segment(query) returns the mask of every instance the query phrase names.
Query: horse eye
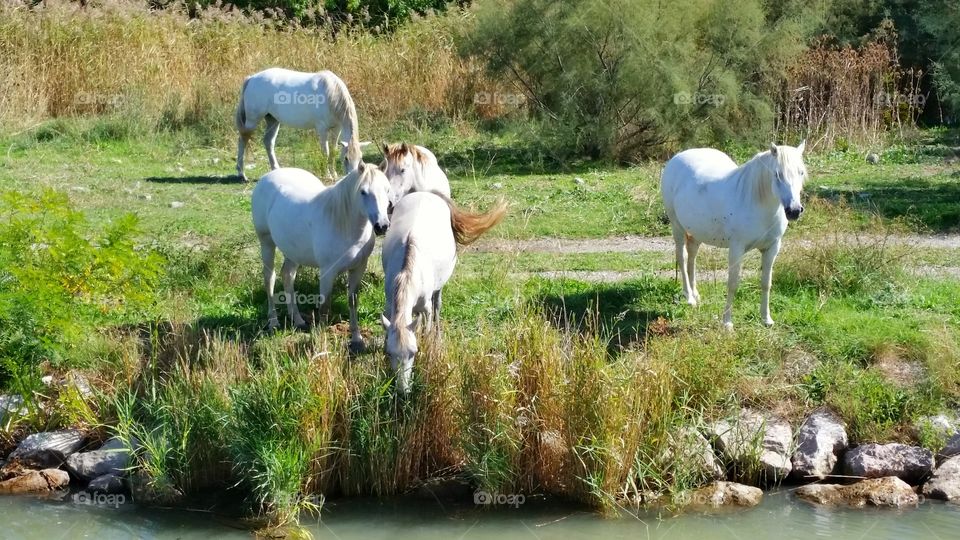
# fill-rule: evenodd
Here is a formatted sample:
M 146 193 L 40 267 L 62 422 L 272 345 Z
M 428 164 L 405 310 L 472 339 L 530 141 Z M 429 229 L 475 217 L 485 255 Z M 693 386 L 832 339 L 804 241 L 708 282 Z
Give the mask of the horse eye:
M 406 168 L 401 168 L 400 172 L 401 176 L 403 174 L 405 174 L 406 170 Z

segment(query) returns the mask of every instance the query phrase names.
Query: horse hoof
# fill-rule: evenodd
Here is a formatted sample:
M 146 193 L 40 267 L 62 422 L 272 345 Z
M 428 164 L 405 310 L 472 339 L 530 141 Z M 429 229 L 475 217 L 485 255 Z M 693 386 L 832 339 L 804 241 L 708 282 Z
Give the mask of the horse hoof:
M 362 340 L 358 341 L 351 341 L 349 344 L 349 352 L 352 354 L 360 354 L 366 352 L 366 346 Z
M 724 322 L 723 325 L 723 329 L 728 332 L 732 332 L 734 328 L 732 322 Z
M 697 308 L 698 304 L 698 300 L 694 298 L 688 298 L 687 300 L 687 304 L 691 307 Z
M 774 321 L 771 319 L 765 319 L 767 320 L 763 321 L 763 325 L 768 328 L 769 328 L 775 325 Z

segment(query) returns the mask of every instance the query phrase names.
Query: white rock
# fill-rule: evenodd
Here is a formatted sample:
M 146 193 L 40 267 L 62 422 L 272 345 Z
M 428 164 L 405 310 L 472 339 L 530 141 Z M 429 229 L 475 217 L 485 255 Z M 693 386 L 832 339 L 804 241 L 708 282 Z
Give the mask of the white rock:
M 842 420 L 831 412 L 827 410 L 818 410 L 807 417 L 801 426 L 798 433 L 797 447 L 792 457 L 793 474 L 797 477 L 804 478 L 814 477 L 821 480 L 832 473 L 841 454 L 848 446 L 848 437 Z
M 16 460 L 26 464 L 33 463 L 51 464 L 59 460 L 61 461 L 75 452 L 83 445 L 84 437 L 80 431 L 75 429 L 68 429 L 59 431 L 38 433 L 27 436 L 8 457 L 8 461 Z
M 754 411 L 744 408 L 736 418 L 718 422 L 712 426 L 712 434 L 714 442 L 721 454 L 726 460 L 744 465 L 750 465 L 750 461 L 759 453 L 759 459 L 766 481 L 778 481 L 784 479 L 792 471 L 791 454 L 793 439 L 792 429 L 785 421 L 772 417 L 766 417 Z
M 943 463 L 934 471 L 933 475 L 923 486 L 923 494 L 928 497 L 936 499 L 941 499 L 953 502 L 960 501 L 960 456 L 956 456 L 947 460 Z
M 182 208 L 184 205 L 184 203 L 180 201 L 172 201 L 170 204 L 170 208 L 174 208 L 174 209 L 178 208 Z
M 691 503 L 696 506 L 715 508 L 723 506 L 753 507 L 759 504 L 762 499 L 763 493 L 761 489 L 754 487 L 727 481 L 717 481 L 697 490 L 692 494 Z
M 908 484 L 895 476 L 864 480 L 850 485 L 822 484 L 812 484 L 799 487 L 794 493 L 798 498 L 805 501 L 823 505 L 844 505 L 856 507 L 871 506 L 893 507 L 916 506 L 919 502 L 919 497 Z
M 933 453 L 923 448 L 896 443 L 884 444 L 871 444 L 862 445 L 847 451 L 843 458 L 844 474 L 869 478 L 876 478 L 894 476 L 911 483 L 917 483 L 930 473 L 933 467 Z

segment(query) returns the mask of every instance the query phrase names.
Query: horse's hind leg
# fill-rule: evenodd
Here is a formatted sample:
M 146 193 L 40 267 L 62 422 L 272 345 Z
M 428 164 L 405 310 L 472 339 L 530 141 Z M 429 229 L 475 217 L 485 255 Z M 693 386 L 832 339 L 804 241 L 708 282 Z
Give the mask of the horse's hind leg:
M 684 250 L 685 240 L 686 234 L 682 227 L 674 223 L 672 225 L 673 235 L 675 242 L 675 247 L 676 265 L 680 273 L 684 296 L 688 304 L 692 306 L 696 306 L 697 302 L 691 291 L 689 276 L 687 270 L 687 263 Z
M 696 261 L 699 248 L 701 243 L 688 234 L 686 234 L 685 238 L 687 261 L 686 271 L 688 276 L 690 291 L 694 300 L 694 305 L 700 303 L 700 297 L 697 285 L 696 274 Z
M 348 273 L 348 300 L 350 315 L 350 329 L 351 333 L 350 350 L 355 353 L 363 352 L 365 346 L 359 330 L 358 319 L 358 291 L 366 265 L 365 264 L 350 269 Z
M 269 163 L 272 171 L 280 167 L 275 152 L 275 144 L 280 125 L 279 121 L 271 115 L 265 116 L 266 122 L 266 129 L 263 138 L 263 143 L 268 156 Z
M 772 326 L 774 322 L 770 315 L 769 306 L 769 299 L 772 280 L 772 268 L 780 248 L 780 242 L 779 240 L 764 251 L 762 253 L 761 288 L 761 304 L 760 309 L 761 319 L 764 325 L 768 327 Z
M 260 234 L 261 252 L 261 256 L 263 264 L 263 277 L 265 290 L 267 295 L 268 311 L 268 330 L 275 330 L 279 325 L 276 310 L 275 301 L 273 293 L 275 284 L 275 271 L 274 273 L 276 247 L 269 234 Z
M 302 317 L 297 306 L 294 284 L 298 268 L 298 265 L 290 259 L 285 257 L 284 262 L 281 269 L 281 273 L 288 312 L 296 327 L 301 330 L 307 330 L 309 327 Z
M 740 245 L 731 244 L 728 256 L 728 271 L 727 300 L 723 315 L 723 325 L 726 330 L 733 330 L 732 315 L 732 309 L 735 296 L 739 283 L 742 261 L 745 251 Z
M 335 168 L 331 168 L 331 155 L 329 143 L 329 128 L 324 125 L 318 125 L 316 128 L 320 148 L 321 152 L 324 157 L 325 174 L 326 178 L 332 180 L 336 179 Z

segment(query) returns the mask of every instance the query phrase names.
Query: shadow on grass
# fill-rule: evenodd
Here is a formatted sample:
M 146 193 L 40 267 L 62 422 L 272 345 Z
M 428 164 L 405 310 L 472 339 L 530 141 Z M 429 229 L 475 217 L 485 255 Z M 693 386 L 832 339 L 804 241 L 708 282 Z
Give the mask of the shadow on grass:
M 585 172 L 598 166 L 596 162 L 580 159 L 569 159 L 566 152 L 535 143 L 509 146 L 489 144 L 479 144 L 473 147 L 442 152 L 437 155 L 440 166 L 451 176 L 472 176 L 511 175 Z
M 935 232 L 943 233 L 960 231 L 960 177 L 954 182 L 933 182 L 921 177 L 909 177 L 895 182 L 864 182 L 856 189 L 840 189 L 818 190 L 818 194 L 835 200 L 841 198 L 849 202 L 852 208 L 862 211 L 878 214 L 886 219 L 904 218 Z
M 661 317 L 668 320 L 673 318 L 678 307 L 679 287 L 672 280 L 643 278 L 620 283 L 608 284 L 597 284 L 565 279 L 539 282 L 539 293 L 534 296 L 544 308 L 551 321 L 560 328 L 570 328 L 585 332 L 598 332 L 608 341 L 608 348 L 613 354 L 644 341 L 652 324 Z
M 194 176 L 172 177 L 152 177 L 144 178 L 146 182 L 165 184 L 226 184 L 243 183 L 236 174 L 221 176 Z

